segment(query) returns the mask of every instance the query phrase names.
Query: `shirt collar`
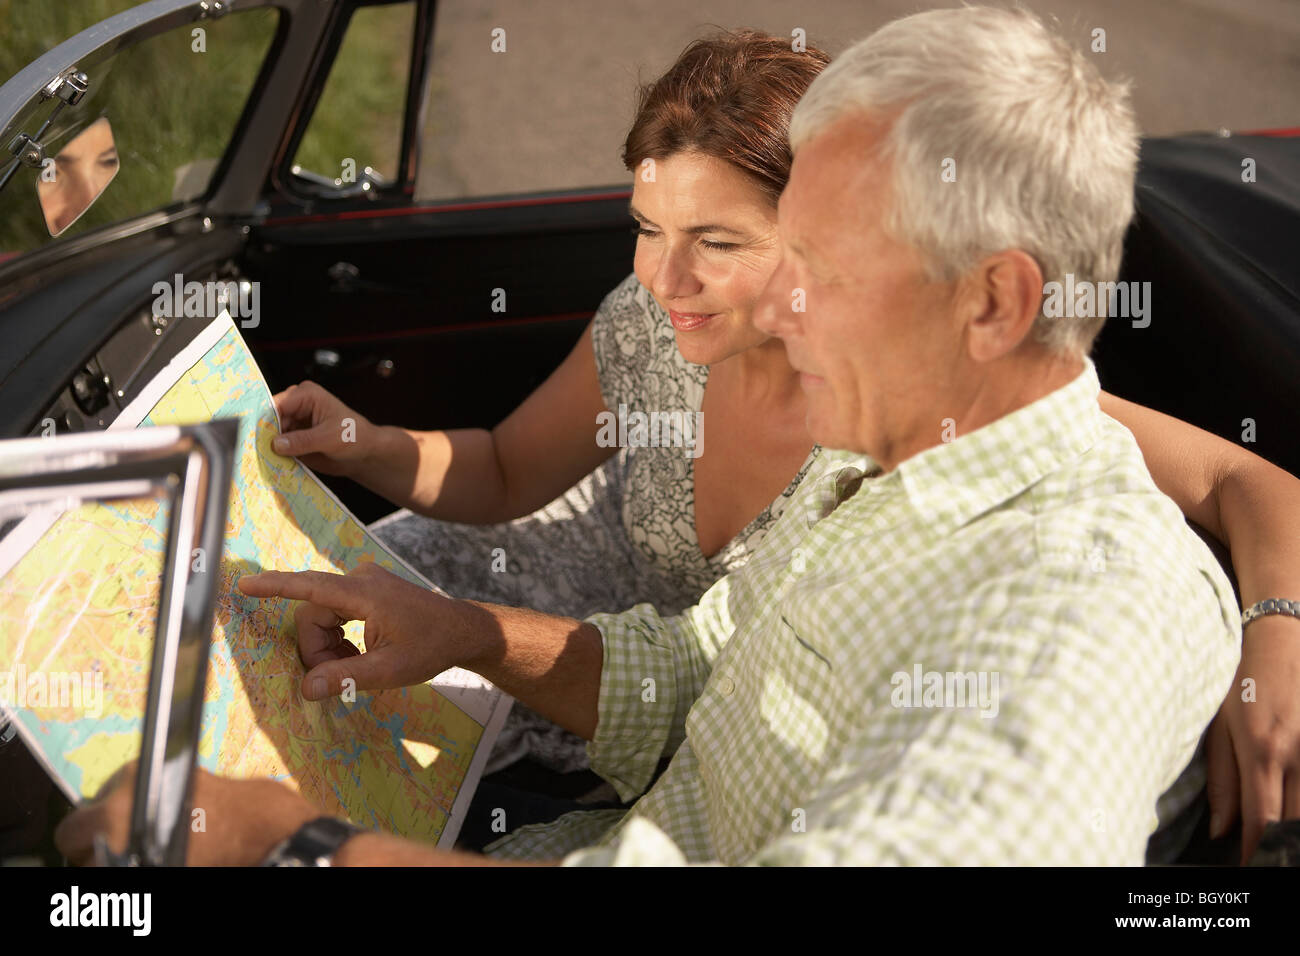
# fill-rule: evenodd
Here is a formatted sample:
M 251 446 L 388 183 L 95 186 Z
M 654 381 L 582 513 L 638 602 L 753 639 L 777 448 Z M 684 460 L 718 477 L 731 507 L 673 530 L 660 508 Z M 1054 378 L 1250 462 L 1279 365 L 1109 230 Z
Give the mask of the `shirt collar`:
M 1100 434 L 1102 415 L 1098 401 L 1099 383 L 1092 360 L 1085 358 L 1084 369 L 1073 381 L 1034 402 L 968 434 L 930 448 L 906 460 L 882 480 L 901 481 L 910 504 L 932 524 L 944 524 L 955 529 L 977 515 L 1007 501 L 1095 444 Z M 807 505 L 806 520 L 810 527 L 856 493 L 864 477 L 870 481 L 882 469 L 869 455 L 835 450 L 826 454 L 825 468 L 815 483 Z
M 933 522 L 955 528 L 1012 498 L 1094 445 L 1100 437 L 1103 416 L 1098 403 L 1099 383 L 1092 360 L 1085 358 L 1083 370 L 1073 381 L 1026 406 L 972 432 L 926 450 L 901 463 L 897 469 L 913 507 Z
M 875 475 L 881 472 L 878 464 L 865 454 L 842 451 L 825 452 L 822 472 L 812 483 L 811 493 L 805 504 L 805 523 L 810 527 L 829 515 L 844 501 L 858 491 L 865 476 Z

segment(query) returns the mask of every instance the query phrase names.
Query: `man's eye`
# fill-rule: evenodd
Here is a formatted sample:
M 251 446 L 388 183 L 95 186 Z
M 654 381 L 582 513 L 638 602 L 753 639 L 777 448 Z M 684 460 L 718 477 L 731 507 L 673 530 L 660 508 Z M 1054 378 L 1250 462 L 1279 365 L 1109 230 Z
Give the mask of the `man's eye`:
M 701 244 L 707 248 L 715 250 L 724 251 L 730 250 L 735 248 L 737 244 L 708 240 L 701 240 Z
M 633 234 L 641 237 L 654 238 L 659 236 L 659 233 L 648 229 L 639 225 L 632 228 Z

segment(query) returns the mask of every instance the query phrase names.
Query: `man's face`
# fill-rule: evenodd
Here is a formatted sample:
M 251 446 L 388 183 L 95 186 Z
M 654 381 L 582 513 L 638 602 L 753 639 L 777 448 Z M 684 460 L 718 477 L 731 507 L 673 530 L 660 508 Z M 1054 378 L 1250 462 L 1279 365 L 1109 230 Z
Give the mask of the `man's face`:
M 777 214 L 783 255 L 755 313 L 757 328 L 783 340 L 808 402 L 807 426 L 814 439 L 826 447 L 862 451 L 893 467 L 895 453 L 928 435 L 937 443 L 942 429 L 942 394 L 955 383 L 963 351 L 961 330 L 951 313 L 952 284 L 928 282 L 918 252 L 884 234 L 883 220 L 890 181 L 888 166 L 873 156 L 889 127 L 852 113 L 837 120 L 799 149 Z M 797 311 L 798 291 L 802 289 L 805 311 Z M 936 168 L 934 188 L 944 188 Z

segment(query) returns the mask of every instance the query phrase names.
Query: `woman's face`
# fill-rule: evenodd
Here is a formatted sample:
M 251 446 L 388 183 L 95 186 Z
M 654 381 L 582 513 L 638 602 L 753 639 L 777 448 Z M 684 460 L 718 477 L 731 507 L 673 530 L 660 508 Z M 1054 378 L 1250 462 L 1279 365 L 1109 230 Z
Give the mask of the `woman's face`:
M 54 174 L 52 179 L 41 176 L 37 183 L 38 195 L 50 234 L 56 237 L 74 223 L 94 202 L 118 172 L 119 162 L 111 128 L 108 119 L 101 117 L 70 141 L 54 158 Z
M 640 224 L 634 263 L 635 276 L 669 314 L 681 355 L 694 364 L 711 365 L 763 342 L 769 338 L 752 325 L 752 309 L 779 260 L 775 206 L 749 177 L 725 161 L 690 150 L 637 167 L 630 211 Z

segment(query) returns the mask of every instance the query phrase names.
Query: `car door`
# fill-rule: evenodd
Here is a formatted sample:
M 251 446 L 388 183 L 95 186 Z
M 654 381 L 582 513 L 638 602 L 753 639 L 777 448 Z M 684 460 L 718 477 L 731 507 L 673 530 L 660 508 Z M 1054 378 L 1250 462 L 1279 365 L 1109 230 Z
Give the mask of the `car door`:
M 412 200 L 418 113 L 434 26 L 432 0 L 382 3 L 323 0 L 155 0 L 131 7 L 47 50 L 42 35 L 67 36 L 69 20 L 49 19 L 29 35 L 7 34 L 6 51 L 30 47 L 36 59 L 0 73 L 0 138 L 34 155 L 0 163 L 9 180 L 0 200 L 0 436 L 103 430 L 212 315 L 160 315 L 158 287 L 181 281 L 231 280 L 254 292 L 258 313 L 239 320 L 273 387 L 316 374 L 367 415 L 419 425 L 490 424 L 514 406 L 567 352 L 606 291 L 627 272 L 632 244 L 624 188 L 575 189 L 421 204 Z M 402 44 L 410 51 L 399 93 L 399 160 L 389 175 L 327 178 L 294 161 L 326 99 L 324 88 L 359 14 L 409 8 Z M 0 738 L 0 775 L 10 786 L 0 805 L 0 856 L 30 853 L 53 860 L 49 825 L 68 806 L 24 748 Z M 38 187 L 45 163 L 104 117 L 111 126 L 118 168 L 92 205 L 50 234 Z M 66 8 L 41 8 L 54 19 Z
M 303 84 L 303 96 L 276 154 L 245 258 L 248 275 L 261 283 L 263 323 L 246 333 L 274 389 L 311 377 L 372 419 L 419 428 L 491 426 L 500 421 L 554 369 L 572 347 L 604 295 L 629 272 L 634 242 L 626 209 L 630 190 L 621 184 L 417 201 L 413 198 L 430 104 L 431 66 L 438 23 L 430 0 L 347 0 L 337 5 L 326 49 Z M 345 481 L 336 481 L 346 500 L 365 517 L 377 516 L 386 506 Z M 364 117 L 337 131 L 338 113 Z M 502 151 L 513 148 L 508 134 L 496 138 Z M 494 117 L 484 114 L 471 122 L 491 125 Z
M 273 389 L 311 376 L 370 418 L 417 427 L 489 426 L 500 420 L 556 366 L 574 343 L 602 298 L 629 270 L 633 242 L 623 184 L 415 202 L 414 181 L 436 21 L 434 0 L 244 0 L 238 4 L 153 0 L 115 16 L 43 55 L 0 88 L 0 117 L 6 140 L 38 130 L 52 104 L 40 92 L 64 71 L 85 69 L 92 89 L 85 102 L 65 109 L 57 126 L 81 124 L 110 97 L 108 112 L 125 113 L 134 92 L 137 110 L 117 119 L 123 169 L 82 221 L 57 240 L 43 235 L 29 191 L 37 170 L 23 169 L 0 195 L 0 213 L 29 230 L 0 244 L 0 324 L 14 345 L 0 365 L 0 399 L 5 399 L 4 435 L 105 427 L 139 384 L 181 347 L 199 323 L 181 319 L 161 328 L 152 309 L 154 283 L 174 279 L 233 279 L 251 283 L 259 297 L 259 321 L 240 323 Z M 231 128 L 218 149 L 206 143 L 192 155 L 170 156 L 167 143 L 190 140 L 218 111 Z M 341 479 L 337 488 L 365 519 L 378 516 L 384 505 Z M 364 54 L 378 51 L 398 65 L 386 86 L 366 74 Z M 149 44 L 182 44 L 165 67 L 146 71 Z M 387 168 L 369 172 L 379 134 L 388 136 Z M 234 83 L 217 67 L 240 58 L 254 67 Z M 253 20 L 263 21 L 255 43 L 243 34 Z M 184 81 L 195 67 L 211 80 Z M 184 96 L 167 97 L 169 84 L 183 87 Z

